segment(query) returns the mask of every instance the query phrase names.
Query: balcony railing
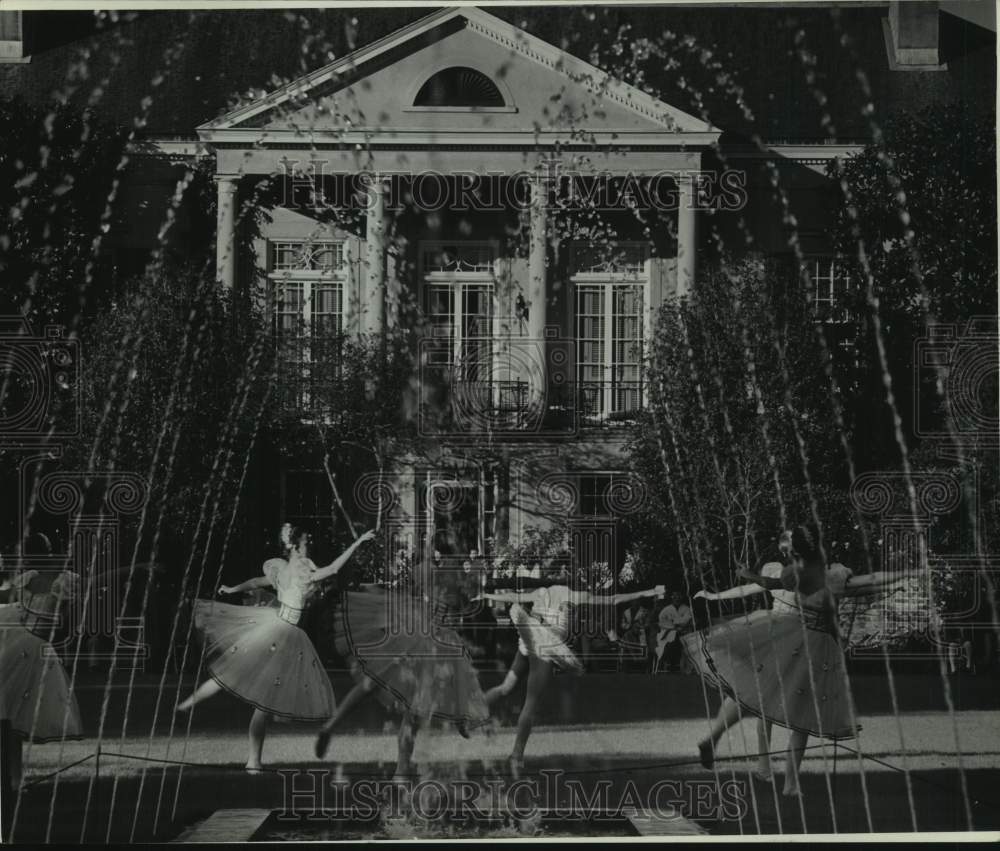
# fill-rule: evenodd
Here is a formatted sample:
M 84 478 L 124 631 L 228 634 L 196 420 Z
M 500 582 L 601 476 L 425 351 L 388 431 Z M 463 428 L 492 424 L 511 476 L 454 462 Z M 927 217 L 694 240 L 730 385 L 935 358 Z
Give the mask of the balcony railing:
M 425 372 L 421 377 L 422 417 L 425 432 L 457 435 L 495 432 L 530 435 L 556 435 L 583 429 L 620 427 L 634 422 L 645 406 L 645 389 L 642 381 L 596 380 L 558 383 L 550 380 L 544 388 L 523 380 L 457 380 L 444 369 L 439 376 Z M 286 415 L 308 420 L 324 420 L 350 408 L 360 390 L 339 376 L 336 364 L 316 364 L 289 363 L 279 367 L 275 391 L 279 406 Z
M 437 412 L 449 432 L 492 430 L 519 433 L 557 434 L 582 428 L 605 428 L 633 423 L 643 408 L 644 394 L 642 381 L 582 381 L 558 385 L 550 382 L 544 390 L 533 387 L 529 381 L 453 381 L 443 383 L 444 391 L 437 401 L 441 409 Z

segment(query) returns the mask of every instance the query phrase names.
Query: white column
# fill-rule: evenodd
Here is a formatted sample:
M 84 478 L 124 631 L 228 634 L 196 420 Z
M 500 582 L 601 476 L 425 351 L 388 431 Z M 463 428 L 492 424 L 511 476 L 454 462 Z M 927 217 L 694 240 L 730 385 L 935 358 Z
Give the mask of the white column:
M 225 289 L 232 289 L 236 282 L 237 249 L 236 244 L 236 213 L 238 177 L 234 175 L 221 175 L 216 177 L 217 193 L 216 279 Z
M 529 304 L 527 328 L 528 338 L 522 377 L 528 384 L 528 409 L 536 409 L 543 402 L 546 392 L 546 347 L 545 336 L 547 289 L 546 260 L 546 236 L 547 188 L 544 180 L 537 176 L 532 179 L 530 190 L 528 274 L 526 298 Z
M 364 292 L 361 307 L 362 311 L 361 328 L 364 333 L 380 333 L 384 330 L 385 262 L 385 236 L 386 226 L 385 219 L 384 178 L 373 174 L 370 179 L 367 200 L 366 223 L 366 268 Z
M 681 297 L 686 296 L 692 289 L 695 281 L 696 271 L 696 233 L 695 188 L 693 177 L 683 174 L 678 178 L 679 198 L 677 229 L 678 252 L 677 263 L 677 281 L 676 296 Z
M 540 177 L 532 178 L 530 193 L 530 209 L 528 271 L 528 286 L 526 297 L 529 303 L 528 326 L 528 336 L 537 340 L 544 339 L 544 331 L 546 320 L 546 220 L 547 208 L 546 185 Z

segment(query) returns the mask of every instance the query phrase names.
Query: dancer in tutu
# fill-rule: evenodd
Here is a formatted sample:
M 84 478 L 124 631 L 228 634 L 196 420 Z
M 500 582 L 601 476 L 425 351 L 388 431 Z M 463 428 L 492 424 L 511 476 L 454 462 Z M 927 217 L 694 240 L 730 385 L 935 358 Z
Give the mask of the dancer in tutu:
M 749 615 L 749 619 L 788 616 L 798 616 L 795 591 L 780 587 L 771 589 L 772 606 L 770 610 L 758 609 Z M 768 781 L 772 779 L 770 745 L 772 722 L 760 716 L 757 725 L 758 755 L 754 774 L 761 780 Z M 760 575 L 768 579 L 780 580 L 785 566 L 790 561 L 792 548 L 792 532 L 786 529 L 779 538 L 777 547 L 780 561 L 767 561 L 759 570 Z M 694 596 L 709 601 L 724 601 L 749 598 L 768 593 L 768 589 L 757 583 L 747 583 L 719 592 L 698 591 Z M 718 716 L 724 725 L 718 736 L 739 719 L 738 710 L 733 709 L 735 702 L 728 697 Z
M 210 678 L 177 707 L 181 713 L 224 689 L 254 707 L 249 729 L 250 752 L 246 767 L 250 772 L 260 771 L 263 744 L 270 715 L 299 720 L 320 720 L 328 718 L 336 706 L 333 689 L 313 645 L 299 624 L 308 597 L 317 583 L 337 574 L 360 545 L 374 537 L 374 532 L 363 533 L 334 563 L 319 569 L 308 557 L 309 535 L 286 523 L 280 535 L 287 557 L 269 560 L 263 566 L 263 575 L 232 587 L 222 586 L 219 593 L 234 594 L 250 589 L 271 586 L 276 590 L 280 608 L 247 607 L 197 599 L 194 612 L 195 625 L 203 639 Z
M 509 760 L 513 772 L 517 774 L 524 765 L 524 752 L 533 724 L 538 705 L 556 667 L 576 673 L 583 673 L 583 665 L 567 644 L 570 619 L 570 606 L 607 605 L 613 606 L 649 596 L 663 596 L 665 591 L 663 585 L 649 590 L 613 595 L 596 595 L 587 591 L 571 589 L 568 584 L 568 573 L 563 569 L 549 576 L 547 581 L 555 583 L 528 591 L 493 591 L 482 595 L 486 599 L 512 603 L 509 616 L 518 633 L 518 651 L 502 683 L 486 692 L 486 700 L 491 705 L 511 692 L 519 680 L 527 676 L 526 695 L 518 720 L 514 745 Z M 527 580 L 521 579 L 516 581 L 523 586 Z
M 817 531 L 800 525 L 792 534 L 792 560 L 783 567 L 780 580 L 741 570 L 740 575 L 763 590 L 793 592 L 780 598 L 778 611 L 760 610 L 746 618 L 724 623 L 703 634 L 688 637 L 684 644 L 694 664 L 705 679 L 721 687 L 727 695 L 707 737 L 698 744 L 703 767 L 712 768 L 715 748 L 723 732 L 740 718 L 741 708 L 766 721 L 790 728 L 791 732 L 786 758 L 785 795 L 799 795 L 798 772 L 809 734 L 831 739 L 852 738 L 857 730 L 849 700 L 847 677 L 837 621 L 837 602 L 841 597 L 885 592 L 900 580 L 898 576 L 880 572 L 854 578 L 844 565 L 825 566 Z M 749 593 L 757 593 L 757 588 L 749 587 Z
M 412 754 L 418 728 L 434 721 L 452 724 L 463 735 L 488 721 L 489 713 L 467 645 L 455 631 L 436 618 L 431 576 L 433 560 L 430 553 L 415 568 L 387 578 L 384 583 L 365 585 L 360 591 L 343 591 L 337 612 L 338 622 L 336 633 L 338 650 L 349 662 L 356 684 L 319 733 L 314 747 L 318 758 L 324 757 L 334 730 L 359 703 L 373 693 L 387 709 L 400 715 L 396 776 L 412 774 Z
M 9 720 L 15 737 L 9 762 L 11 787 L 18 790 L 22 776 L 22 750 L 25 739 L 40 743 L 57 740 L 82 738 L 79 710 L 64 669 L 50 642 L 64 605 L 78 597 L 79 580 L 75 572 L 65 571 L 59 574 L 48 589 L 32 593 L 30 588 L 41 583 L 38 571 L 25 571 L 13 581 L 11 591 L 16 602 L 0 605 L 0 719 Z

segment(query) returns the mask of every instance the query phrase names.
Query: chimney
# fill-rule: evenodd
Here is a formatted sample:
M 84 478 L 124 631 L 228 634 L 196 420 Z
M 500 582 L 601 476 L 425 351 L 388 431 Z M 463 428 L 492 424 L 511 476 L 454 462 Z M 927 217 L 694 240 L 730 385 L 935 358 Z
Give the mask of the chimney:
M 939 3 L 934 0 L 892 0 L 889 5 L 889 14 L 888 21 L 891 39 L 891 64 L 902 70 L 909 69 L 939 68 L 938 35 Z
M 0 63 L 20 63 L 29 61 L 24 50 L 23 23 L 21 11 L 1 11 L 0 16 Z

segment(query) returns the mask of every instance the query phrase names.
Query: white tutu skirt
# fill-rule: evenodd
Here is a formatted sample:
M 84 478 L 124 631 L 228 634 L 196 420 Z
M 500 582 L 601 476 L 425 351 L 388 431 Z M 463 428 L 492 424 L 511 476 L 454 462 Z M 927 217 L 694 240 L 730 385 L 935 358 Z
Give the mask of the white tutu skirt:
M 852 738 L 859 728 L 853 717 L 849 696 L 849 687 L 843 653 L 835 636 L 817 627 L 812 612 L 780 614 L 760 609 L 747 617 L 719 624 L 707 632 L 688 635 L 682 639 L 689 657 L 703 677 L 719 687 L 749 712 L 779 725 L 829 739 Z
M 20 624 L 20 606 L 4 605 L 0 607 L 0 718 L 10 721 L 14 732 L 37 743 L 67 739 L 82 739 L 82 728 L 79 709 L 62 664 L 51 645 L 41 637 L 35 635 Z
M 529 657 L 533 656 L 552 663 L 565 670 L 579 673 L 583 671 L 583 664 L 567 644 L 565 632 L 546 624 L 519 604 L 513 604 L 510 610 L 510 618 L 517 631 L 519 639 L 519 651 Z
M 256 708 L 282 718 L 301 720 L 326 720 L 334 714 L 336 706 L 333 688 L 313 645 L 303 630 L 281 618 L 277 609 L 234 605 L 205 600 L 196 600 L 193 621 L 204 642 L 206 665 L 212 678 L 227 691 Z
M 338 652 L 349 661 L 352 674 L 358 683 L 370 678 L 376 685 L 378 698 L 388 709 L 397 712 L 409 711 L 415 718 L 465 724 L 472 728 L 483 724 L 489 719 L 489 711 L 466 645 L 454 630 L 435 623 L 429 606 L 421 599 L 404 592 L 369 585 L 357 592 L 344 592 L 337 610 L 336 640 Z

